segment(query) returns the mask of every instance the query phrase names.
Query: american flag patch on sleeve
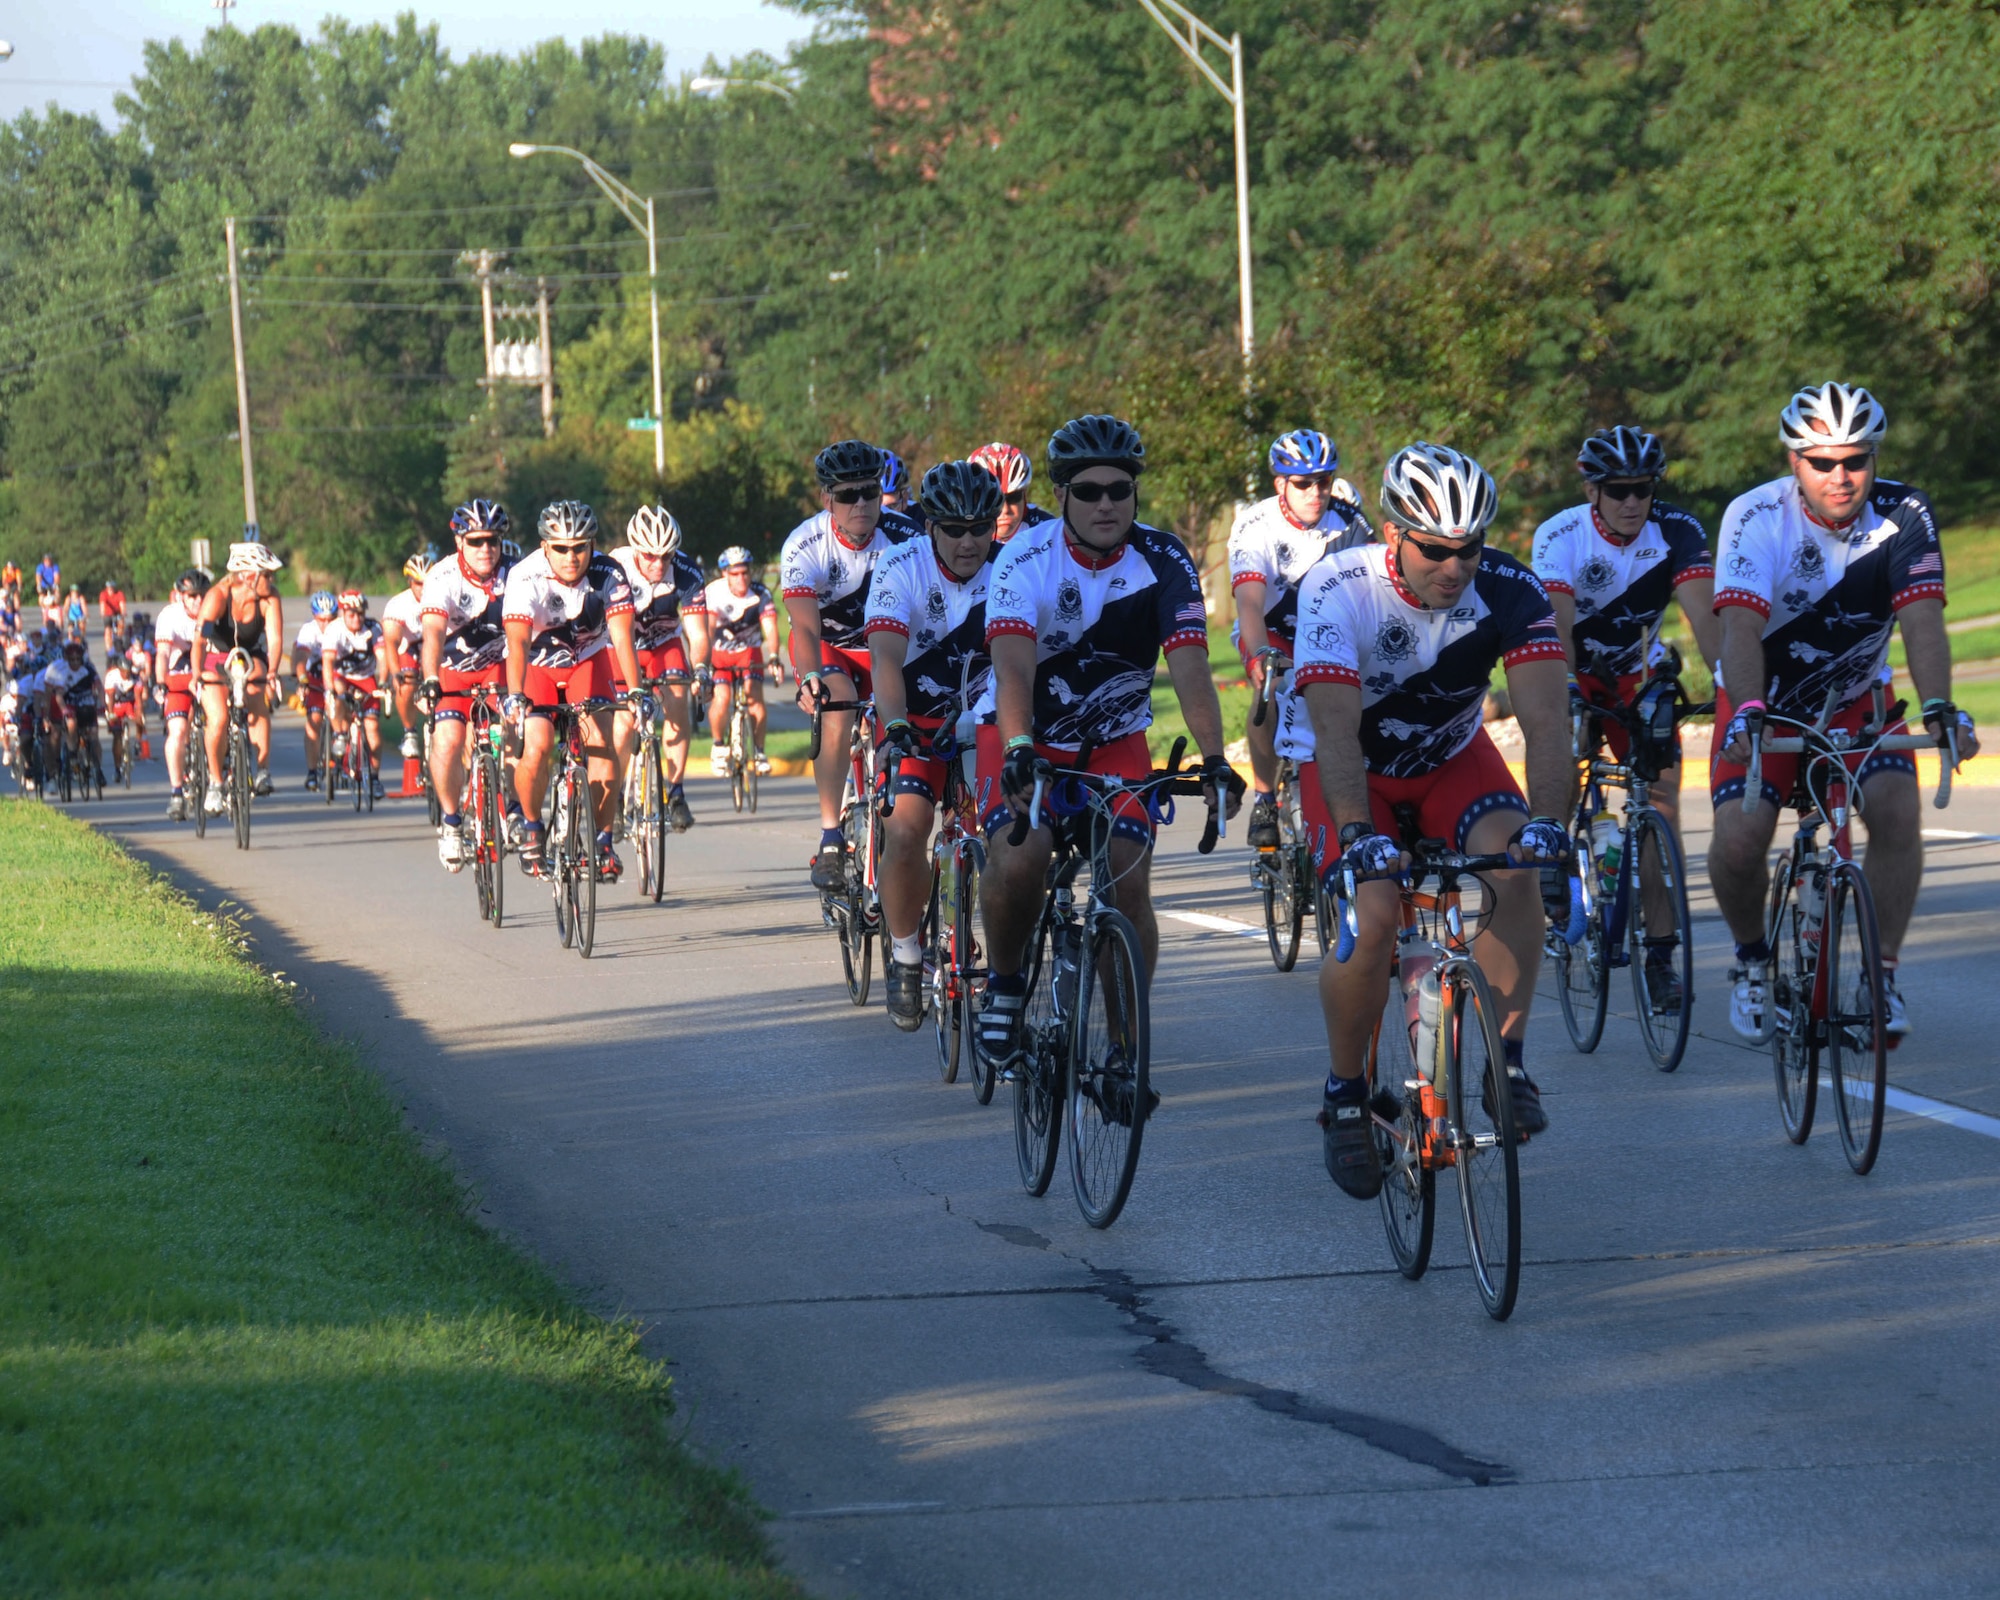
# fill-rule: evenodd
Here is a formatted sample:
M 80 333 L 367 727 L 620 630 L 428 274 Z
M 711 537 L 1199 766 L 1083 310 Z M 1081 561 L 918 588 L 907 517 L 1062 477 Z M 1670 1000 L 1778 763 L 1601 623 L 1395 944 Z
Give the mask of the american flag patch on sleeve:
M 1206 605 L 1200 602 L 1196 602 L 1180 609 L 1175 615 L 1174 621 L 1199 624 L 1205 624 L 1207 619 Z M 1918 569 L 1912 568 L 1913 573 Z
M 1933 574 L 1942 574 L 1942 555 L 1936 551 L 1929 551 L 1908 568 L 1907 577 L 1915 578 Z

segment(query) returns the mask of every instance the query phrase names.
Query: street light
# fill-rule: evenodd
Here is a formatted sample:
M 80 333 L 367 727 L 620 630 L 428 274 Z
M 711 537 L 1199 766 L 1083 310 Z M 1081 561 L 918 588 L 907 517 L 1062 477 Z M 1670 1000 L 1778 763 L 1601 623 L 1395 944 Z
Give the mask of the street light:
M 1247 384 L 1254 350 L 1253 296 L 1245 99 L 1243 76 L 1243 50 L 1240 32 L 1225 38 L 1176 0 L 1138 0 L 1145 9 L 1233 108 L 1239 243 L 1239 282 L 1242 356 Z M 1200 50 L 1204 39 L 1229 56 L 1232 70 L 1229 84 L 1204 60 Z M 1175 23 L 1185 26 L 1185 35 Z
M 513 142 L 507 149 L 513 158 L 525 158 L 544 153 L 569 156 L 580 162 L 589 176 L 635 227 L 645 235 L 648 244 L 654 450 L 657 481 L 664 481 L 664 425 L 659 313 L 657 283 L 657 238 L 653 199 L 642 197 L 581 152 L 569 147 Z
M 789 102 L 796 98 L 793 90 L 779 83 L 764 79 L 750 79 L 704 76 L 698 76 L 689 81 L 687 87 L 689 92 L 702 95 L 718 94 L 730 87 L 739 86 L 756 87 L 778 95 Z

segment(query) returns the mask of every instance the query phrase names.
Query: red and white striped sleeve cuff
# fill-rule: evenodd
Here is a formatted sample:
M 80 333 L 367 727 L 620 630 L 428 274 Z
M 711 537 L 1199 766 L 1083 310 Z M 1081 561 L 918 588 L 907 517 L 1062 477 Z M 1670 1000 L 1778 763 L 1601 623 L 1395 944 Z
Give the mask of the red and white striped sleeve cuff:
M 1532 639 L 1504 653 L 1503 664 L 1508 667 L 1535 660 L 1551 659 L 1565 661 L 1567 656 L 1559 640 Z
M 1549 593 L 1561 593 L 1574 595 L 1573 586 L 1566 580 L 1542 578 L 1541 582 L 1544 590 Z
M 434 616 L 443 619 L 447 619 L 447 613 L 444 608 L 440 606 L 425 606 L 419 614 L 424 617 Z
M 1749 609 L 1766 619 L 1770 616 L 1770 603 L 1766 598 L 1747 590 L 1725 588 L 1716 594 L 1712 609 L 1717 613 L 1728 607 L 1734 606 Z
M 1360 680 L 1357 669 L 1331 662 L 1314 662 L 1297 666 L 1293 673 L 1293 684 L 1298 687 L 1317 682 L 1336 683 L 1360 687 Z
M 809 585 L 802 587 L 784 587 L 781 592 L 781 598 L 787 599 L 794 598 L 817 598 L 817 590 Z
M 606 605 L 606 616 L 612 616 L 634 613 L 636 606 L 628 599 L 621 602 Z
M 1268 583 L 1265 575 L 1259 572 L 1250 571 L 1232 574 L 1231 581 L 1232 590 L 1237 587 L 1247 583 Z
M 1198 646 L 1206 652 L 1208 645 L 1208 639 L 1205 631 L 1197 630 L 1179 630 L 1167 637 L 1162 644 L 1162 653 L 1167 654 L 1179 649 Z
M 1009 618 L 988 619 L 985 631 L 985 640 L 990 644 L 995 637 L 1002 635 L 1013 635 L 1033 639 L 1037 637 L 1035 627 L 1025 620 Z
M 910 630 L 904 623 L 896 619 L 882 616 L 867 619 L 864 628 L 864 637 L 879 632 L 888 632 L 897 634 L 905 638 L 909 637 Z
M 1891 602 L 1892 610 L 1898 611 L 1916 601 L 1927 599 L 1945 600 L 1946 596 L 1943 581 L 1926 579 L 1909 585 L 1894 595 Z
M 1709 561 L 1694 562 L 1677 572 L 1672 582 L 1676 587 L 1685 582 L 1703 580 L 1712 580 L 1716 574 L 1713 563 Z

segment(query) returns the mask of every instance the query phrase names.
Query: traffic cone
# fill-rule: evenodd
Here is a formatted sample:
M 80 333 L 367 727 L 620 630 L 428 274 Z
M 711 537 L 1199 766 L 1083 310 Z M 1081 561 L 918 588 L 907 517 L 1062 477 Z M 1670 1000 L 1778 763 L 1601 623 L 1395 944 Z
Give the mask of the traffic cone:
M 152 759 L 150 735 L 142 736 L 140 759 L 148 762 Z
M 405 757 L 403 765 L 403 780 L 400 798 L 417 798 L 422 794 L 421 786 L 419 757 Z

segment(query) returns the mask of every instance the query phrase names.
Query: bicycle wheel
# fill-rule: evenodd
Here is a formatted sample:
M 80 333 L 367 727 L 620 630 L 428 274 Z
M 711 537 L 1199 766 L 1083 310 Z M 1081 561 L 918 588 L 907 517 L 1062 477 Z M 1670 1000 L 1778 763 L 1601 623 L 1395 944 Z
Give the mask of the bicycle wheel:
M 1322 883 L 1316 883 L 1314 891 L 1314 915 L 1316 936 L 1321 957 L 1325 956 L 1335 940 L 1337 911 L 1334 898 Z M 1308 855 L 1307 866 L 1311 871 L 1311 863 Z
M 209 778 L 207 764 L 204 725 L 199 721 L 191 719 L 186 761 L 185 786 L 197 837 L 205 837 L 207 822 L 206 796 Z
M 953 941 L 954 977 L 958 992 L 961 1035 L 970 1035 L 974 1027 L 983 970 L 977 935 L 977 911 L 983 850 L 977 839 L 968 839 L 958 846 L 957 893 Z M 961 1048 L 970 1061 L 975 1100 L 983 1106 L 991 1103 L 997 1078 L 974 1041 L 968 1038 Z
M 927 1008 L 930 1014 L 941 1080 L 947 1084 L 955 1082 L 959 1071 L 962 1008 L 953 973 L 953 922 L 942 902 L 940 874 L 934 868 L 931 891 L 920 929 L 920 937 Z
M 1103 1229 L 1116 1220 L 1129 1196 L 1154 1098 L 1149 1082 L 1149 1033 L 1145 973 L 1136 930 L 1122 913 L 1109 907 L 1097 910 L 1079 976 L 1067 1100 L 1070 1170 L 1078 1207 L 1092 1227 Z
M 1591 834 L 1587 823 L 1580 821 L 1572 830 L 1575 860 L 1585 888 L 1586 919 L 1584 936 L 1575 946 L 1552 934 L 1548 943 L 1557 971 L 1559 1001 L 1566 1027 L 1575 1048 L 1582 1053 L 1593 1053 L 1601 1039 L 1608 1008 L 1608 957 L 1604 936 L 1604 906 L 1600 898 L 1602 880 L 1591 852 Z
M 1303 904 L 1297 892 L 1292 849 L 1282 842 L 1276 850 L 1260 853 L 1259 873 L 1262 883 L 1265 926 L 1270 953 L 1278 972 L 1289 972 L 1295 965 L 1302 933 Z
M 248 850 L 250 841 L 254 762 L 246 727 L 239 722 L 231 725 L 231 798 L 236 844 L 239 849 Z
M 666 818 L 663 779 L 660 767 L 660 748 L 656 743 L 647 759 L 647 781 L 651 794 L 647 802 L 647 825 L 650 832 L 651 872 L 650 899 L 657 905 L 663 896 L 667 841 L 670 830 Z
M 861 832 L 867 808 L 865 799 L 850 803 L 841 820 L 845 847 L 845 886 L 838 916 L 843 972 L 851 1002 L 858 1007 L 867 1005 L 872 975 L 872 931 L 867 920 L 865 894 L 861 881 L 863 840 Z
M 744 812 L 749 796 L 748 787 L 750 758 L 740 719 L 733 710 L 727 742 L 725 761 L 730 780 L 732 804 L 738 813 Z
M 473 858 L 472 868 L 480 919 L 485 923 L 492 915 L 494 886 L 498 875 L 491 851 L 493 813 L 484 759 L 475 757 L 464 811 L 470 824 L 470 842 Z
M 657 796 L 657 770 L 650 758 L 650 745 L 643 735 L 634 756 L 633 781 L 626 788 L 628 831 L 639 864 L 639 890 L 642 898 L 658 899 L 653 850 L 655 823 L 653 809 Z
M 1859 867 L 1849 861 L 1835 866 L 1827 899 L 1822 954 L 1826 1008 L 1825 1050 L 1843 1149 L 1853 1171 L 1864 1175 L 1872 1168 L 1879 1150 L 1886 1096 L 1886 1002 L 1877 918 L 1868 884 Z
M 369 786 L 367 781 L 369 773 L 364 727 L 357 717 L 349 727 L 345 765 L 347 779 L 351 787 L 353 808 L 356 813 L 361 812 Z
M 339 784 L 340 768 L 333 754 L 333 727 L 330 713 L 322 712 L 318 747 L 324 803 L 329 806 L 333 805 Z
M 744 734 L 745 752 L 743 781 L 744 791 L 744 810 L 754 816 L 758 807 L 759 776 L 756 766 L 756 752 L 752 738 L 752 732 L 746 721 Z
M 1482 972 L 1470 961 L 1457 964 L 1452 978 L 1448 1064 L 1449 1101 L 1463 1221 L 1476 1289 L 1489 1316 L 1504 1321 L 1511 1313 L 1518 1293 L 1521 1253 L 1521 1223 L 1517 1138 L 1498 1018 Z
M 543 832 L 545 870 L 548 874 L 561 948 L 570 949 L 575 936 L 573 901 L 567 880 L 572 869 L 568 858 L 569 812 L 565 771 L 559 769 L 550 787 Z
M 1055 979 L 1050 955 L 1053 933 L 1046 915 L 1038 925 L 1023 971 L 1028 990 L 1021 1035 L 1021 1055 L 1014 1067 L 1014 1126 L 1018 1173 L 1027 1193 L 1037 1198 L 1045 1194 L 1053 1176 L 1060 1144 L 1062 1090 L 1069 1041 L 1066 1028 L 1058 1024 L 1053 995 Z
M 504 909 L 506 815 L 502 796 L 503 770 L 499 761 L 489 750 L 479 755 L 478 764 L 486 777 L 481 790 L 483 851 L 488 864 L 490 897 L 486 913 L 492 927 L 496 929 L 502 925 Z
M 1799 1001 L 1810 989 L 1801 979 L 1805 971 L 1799 924 L 1799 911 L 1793 891 L 1796 867 L 1791 854 L 1782 857 L 1773 876 L 1767 913 L 1766 936 L 1771 952 L 1771 977 L 1765 1002 L 1771 1013 L 1766 1024 L 1771 1030 L 1770 1045 L 1783 1127 L 1791 1143 L 1802 1144 L 1810 1134 L 1815 1114 L 1818 1072 L 1817 1047 L 1811 1042 L 1810 1006 Z
M 578 951 L 587 960 L 594 947 L 598 875 L 597 844 L 590 794 L 583 767 L 579 764 L 570 770 L 574 789 L 571 802 L 571 833 L 574 849 L 574 870 L 572 878 Z
M 1379 1199 L 1390 1250 L 1400 1273 L 1414 1281 L 1426 1272 L 1433 1245 L 1435 1222 L 1435 1171 L 1425 1166 L 1422 1158 L 1424 1129 L 1420 1091 L 1412 1086 L 1418 1078 L 1411 1052 L 1406 1004 L 1400 984 L 1392 979 L 1385 1006 L 1370 1047 L 1369 1072 L 1372 1111 L 1379 1106 L 1386 1092 L 1395 1096 L 1401 1109 L 1392 1124 L 1386 1124 L 1377 1109 L 1373 1130 L 1385 1178 Z
M 426 801 L 428 823 L 433 832 L 442 825 L 443 808 L 431 769 L 432 726 L 429 717 L 420 717 L 417 724 L 419 748 L 419 782 Z
M 1675 1071 L 1683 1057 L 1690 1027 L 1693 990 L 1691 921 L 1683 856 L 1670 826 L 1660 812 L 1647 806 L 1636 820 L 1626 847 L 1634 864 L 1631 881 L 1632 906 L 1628 918 L 1628 943 L 1636 1009 L 1643 1043 L 1654 1064 L 1665 1073 Z M 1674 949 L 1670 970 L 1680 985 L 1678 1006 L 1655 1006 L 1647 974 L 1649 928 L 1645 914 L 1646 884 L 1649 876 L 1659 882 L 1671 908 Z

